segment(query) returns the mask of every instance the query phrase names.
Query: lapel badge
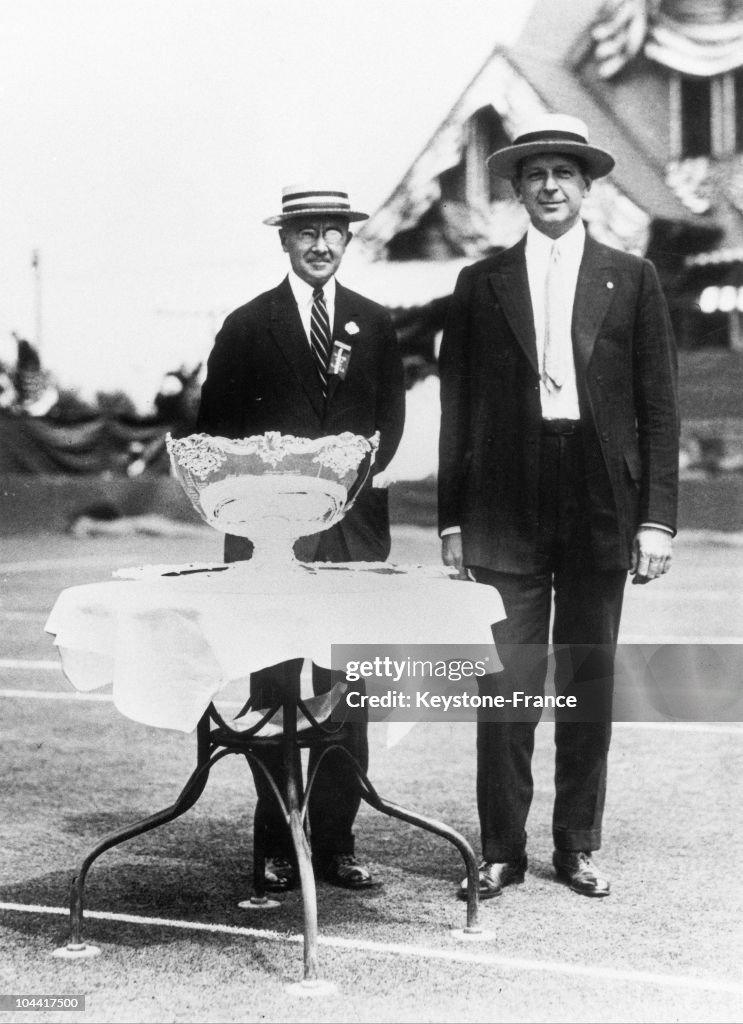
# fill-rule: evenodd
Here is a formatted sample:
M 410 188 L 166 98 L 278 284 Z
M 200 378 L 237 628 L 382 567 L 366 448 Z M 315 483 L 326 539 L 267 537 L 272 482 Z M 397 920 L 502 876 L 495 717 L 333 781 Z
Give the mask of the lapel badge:
M 330 374 L 338 376 L 343 381 L 347 374 L 351 353 L 351 346 L 339 340 L 334 340 L 328 367 Z
M 347 335 L 352 336 L 359 333 L 359 327 L 355 321 L 351 321 L 345 324 L 344 330 Z
M 614 288 L 614 284 L 611 280 L 606 283 L 606 287 L 611 290 L 612 289 Z

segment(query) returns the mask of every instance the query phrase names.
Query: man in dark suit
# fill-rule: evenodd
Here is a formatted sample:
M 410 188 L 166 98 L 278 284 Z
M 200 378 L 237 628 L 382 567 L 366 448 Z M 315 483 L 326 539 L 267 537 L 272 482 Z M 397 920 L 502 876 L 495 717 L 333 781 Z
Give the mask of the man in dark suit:
M 352 209 L 345 191 L 294 185 L 283 190 L 282 212 L 264 222 L 278 227 L 282 249 L 289 255 L 290 271 L 281 284 L 229 314 L 215 341 L 202 393 L 197 430 L 234 439 L 272 431 L 315 439 L 348 431 L 370 437 L 379 430 L 380 438 L 374 471 L 384 470 L 398 447 L 404 423 L 405 391 L 401 358 L 390 318 L 382 307 L 336 282 L 335 275 L 352 235 L 348 225 L 367 216 Z M 329 882 L 356 890 L 372 884 L 371 873 L 355 856 L 352 827 L 360 801 L 360 790 L 342 753 L 333 752 L 322 759 L 311 793 L 309 811 L 315 867 Z M 367 483 L 349 513 L 331 529 L 297 541 L 294 552 L 301 561 L 379 561 L 389 556 L 390 538 L 387 492 Z M 288 830 L 261 771 L 254 772 L 261 819 L 265 821 L 266 883 L 270 891 L 282 891 L 295 885 L 293 854 Z M 300 674 L 302 659 L 271 667 L 252 676 L 251 691 L 259 705 L 266 705 L 280 692 L 283 678 Z M 368 753 L 365 723 L 351 723 L 347 748 L 366 770 Z M 226 536 L 225 560 L 250 558 L 253 546 L 247 539 Z M 330 689 L 330 672 L 313 665 L 313 683 L 316 694 Z M 278 758 L 269 767 L 281 786 L 283 770 Z M 310 775 L 316 761 L 311 754 Z
M 556 772 L 553 818 L 554 864 L 559 879 L 586 896 L 608 896 L 611 884 L 591 856 L 600 846 L 610 732 L 613 667 L 626 575 L 643 584 L 668 571 L 676 521 L 679 427 L 676 391 L 676 356 L 666 305 L 652 263 L 595 242 L 585 231 L 579 211 L 594 178 L 608 174 L 615 163 L 609 153 L 588 144 L 586 125 L 574 117 L 545 114 L 489 159 L 493 173 L 510 180 L 531 221 L 526 236 L 512 248 L 462 271 L 453 296 L 440 353 L 442 421 L 440 439 L 439 506 L 443 561 L 498 589 L 508 617 L 492 628 L 504 671 L 489 678 L 490 688 L 502 694 L 544 695 L 552 597 L 556 693 L 575 696 L 578 709 L 555 711 Z M 523 881 L 526 864 L 526 822 L 533 792 L 531 761 L 539 710 L 513 711 L 497 721 L 478 720 L 477 793 L 482 839 L 480 897 L 497 896 L 505 885 Z

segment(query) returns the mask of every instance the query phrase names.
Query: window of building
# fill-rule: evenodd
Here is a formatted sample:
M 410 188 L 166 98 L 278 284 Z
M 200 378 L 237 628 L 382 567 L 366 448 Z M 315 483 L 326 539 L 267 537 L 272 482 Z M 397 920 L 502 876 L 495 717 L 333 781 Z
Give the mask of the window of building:
M 712 154 L 712 107 L 711 100 L 712 92 L 710 79 L 681 79 L 681 136 L 682 156 L 687 157 L 705 156 Z
M 472 120 L 472 157 L 479 167 L 477 186 L 483 198 L 488 202 L 503 199 L 504 193 L 509 197 L 513 197 L 510 185 L 491 173 L 486 163 L 487 157 L 498 149 L 509 144 L 511 140 L 505 130 L 501 119 L 492 106 L 487 106 L 478 111 Z
M 743 68 L 733 72 L 710 78 L 699 78 L 676 75 L 671 78 L 671 159 L 678 159 L 704 156 L 723 157 L 743 152 Z
M 463 159 L 458 165 L 443 172 L 439 176 L 439 182 L 442 200 L 449 202 L 466 202 L 466 175 L 465 162 Z
M 462 202 L 474 208 L 486 209 L 492 201 L 513 196 L 510 184 L 490 174 L 486 161 L 488 156 L 497 149 L 508 144 L 510 140 L 497 113 L 492 106 L 486 106 L 475 112 L 465 125 L 462 159 L 458 165 L 443 172 L 439 176 L 442 198 L 447 201 Z

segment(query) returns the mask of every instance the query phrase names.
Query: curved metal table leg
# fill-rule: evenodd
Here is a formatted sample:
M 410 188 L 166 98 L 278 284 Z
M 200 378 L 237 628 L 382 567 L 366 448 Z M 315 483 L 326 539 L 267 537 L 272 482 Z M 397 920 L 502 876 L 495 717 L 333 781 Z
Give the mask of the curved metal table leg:
M 265 873 L 266 856 L 265 841 L 265 817 L 261 801 L 257 801 L 254 814 L 253 843 L 253 882 L 254 898 L 258 901 L 266 900 Z
M 108 850 L 152 829 L 176 819 L 194 806 L 204 789 L 212 766 L 230 751 L 225 749 L 210 753 L 209 730 L 209 716 L 206 712 L 197 726 L 197 765 L 174 803 L 164 809 L 108 834 L 87 854 L 81 862 L 71 884 L 70 911 L 70 940 L 67 946 L 57 951 L 58 955 L 90 955 L 82 937 L 84 901 L 84 887 L 89 869 L 98 857 Z
M 259 748 L 246 749 L 245 738 L 222 723 L 223 742 L 234 744 L 233 749 L 240 750 L 248 760 L 262 771 L 272 790 L 287 824 L 295 854 L 303 905 L 303 935 L 304 939 L 303 976 L 301 981 L 289 986 L 299 994 L 321 995 L 335 990 L 336 986 L 320 979 L 318 973 L 318 929 L 317 896 L 311 849 L 305 828 L 305 815 L 309 793 L 314 775 L 304 788 L 297 739 L 297 718 L 299 703 L 299 681 L 286 684 L 282 702 L 283 724 L 280 745 L 285 788 L 282 794 L 261 756 Z M 241 908 L 248 909 L 265 902 L 265 886 L 263 874 L 265 859 L 263 836 L 258 834 L 263 823 L 259 812 L 255 817 L 257 835 L 254 839 L 254 897 L 239 904 Z
M 328 747 L 316 764 L 315 773 L 323 756 L 331 749 L 341 750 L 346 756 L 361 785 L 361 796 L 364 801 L 375 809 L 389 816 L 394 817 L 444 838 L 455 846 L 462 856 L 467 874 L 467 922 L 463 934 L 484 935 L 479 923 L 479 874 L 477 858 L 471 846 L 461 833 L 439 820 L 409 810 L 382 798 L 377 792 L 359 763 L 346 748 L 339 744 Z
M 295 693 L 287 693 L 284 701 L 282 751 L 286 783 L 286 804 L 289 827 L 297 861 L 303 905 L 304 931 L 304 958 L 303 979 L 299 985 L 309 989 L 327 986 L 319 980 L 318 967 L 318 931 L 316 886 L 310 845 L 304 827 L 304 811 L 309 790 L 303 791 L 300 773 L 301 763 L 296 756 L 298 683 Z
M 210 709 L 206 711 L 197 727 L 197 765 L 175 802 L 171 806 L 105 836 L 82 861 L 72 883 L 70 910 L 71 937 L 67 947 L 55 951 L 55 955 L 70 958 L 94 955 L 99 951 L 82 942 L 83 894 L 87 873 L 94 862 L 106 850 L 179 817 L 195 804 L 205 788 L 211 768 L 225 755 L 239 752 L 260 764 L 264 772 L 268 773 L 257 751 L 246 749 L 246 736 L 226 728 L 217 714 L 215 718 L 224 728 L 220 737 L 212 738 Z M 318 971 L 318 932 L 317 893 L 310 846 L 305 828 L 305 814 L 319 759 L 305 789 L 302 784 L 301 762 L 297 755 L 297 713 L 299 702 L 299 684 L 284 695 L 281 747 L 286 781 L 285 799 L 281 800 L 295 852 L 303 902 L 304 959 L 303 980 L 289 987 L 305 995 L 322 995 L 335 990 L 335 986 L 320 979 Z M 478 923 L 478 866 L 472 847 L 459 832 L 442 822 L 409 810 L 380 797 L 356 759 L 341 744 L 329 743 L 320 759 L 333 748 L 343 750 L 359 780 L 362 798 L 374 809 L 440 836 L 453 844 L 463 857 L 468 877 L 467 924 L 463 934 L 485 937 Z M 271 780 L 277 796 L 280 797 L 276 784 Z
M 359 776 L 368 791 L 362 793 L 362 797 L 368 804 L 384 814 L 397 818 L 446 839 L 458 849 L 464 861 L 468 881 L 467 894 L 467 915 L 465 932 L 477 933 L 481 931 L 479 924 L 479 874 L 476 856 L 470 844 L 459 832 L 440 821 L 409 810 L 391 802 L 384 800 L 378 795 L 365 775 L 360 773 Z
M 258 800 L 255 807 L 253 837 L 253 895 L 237 904 L 240 909 L 249 910 L 268 910 L 281 906 L 281 902 L 266 896 L 265 868 L 266 864 L 266 849 L 265 834 L 266 816 L 262 801 Z M 271 773 L 259 753 L 254 750 L 241 749 L 241 751 L 249 765 L 257 768 L 263 773 L 273 792 L 274 796 L 288 826 L 289 818 L 286 803 Z

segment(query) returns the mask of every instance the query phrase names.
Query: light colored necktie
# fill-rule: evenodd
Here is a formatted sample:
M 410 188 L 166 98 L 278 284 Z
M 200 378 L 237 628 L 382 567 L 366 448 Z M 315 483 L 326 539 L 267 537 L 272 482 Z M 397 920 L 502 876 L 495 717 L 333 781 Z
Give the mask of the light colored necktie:
M 331 333 L 328 313 L 322 288 L 315 288 L 313 292 L 313 301 L 311 315 L 310 341 L 313 353 L 315 357 L 323 397 L 327 397 L 328 381 L 328 367 L 331 348 Z
M 548 391 L 555 392 L 561 388 L 565 379 L 565 346 L 570 336 L 566 340 L 565 305 L 559 247 L 553 242 L 550 255 L 545 284 L 545 304 L 544 345 L 542 379 Z

